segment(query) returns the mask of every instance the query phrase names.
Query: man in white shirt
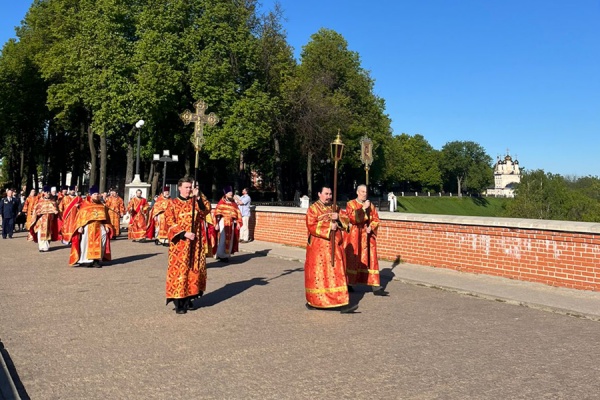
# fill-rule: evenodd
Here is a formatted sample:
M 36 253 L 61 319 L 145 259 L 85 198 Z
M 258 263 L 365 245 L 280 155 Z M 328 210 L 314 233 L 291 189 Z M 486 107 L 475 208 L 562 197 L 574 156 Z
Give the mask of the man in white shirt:
M 250 241 L 249 234 L 249 221 L 251 214 L 250 206 L 251 200 L 250 196 L 248 194 L 248 189 L 244 188 L 242 191 L 242 196 L 236 201 L 240 210 L 242 217 L 243 224 L 240 231 L 240 243 L 246 243 Z

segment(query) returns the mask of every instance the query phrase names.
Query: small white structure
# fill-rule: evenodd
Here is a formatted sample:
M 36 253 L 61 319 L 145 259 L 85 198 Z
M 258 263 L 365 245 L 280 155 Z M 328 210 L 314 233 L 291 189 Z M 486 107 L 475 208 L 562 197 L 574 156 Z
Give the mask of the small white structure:
M 507 155 L 502 160 L 499 156 L 494 168 L 494 188 L 490 188 L 486 190 L 486 196 L 503 197 L 514 197 L 514 186 L 516 183 L 520 183 L 521 177 L 521 172 L 518 160 L 513 160 L 507 151 Z
M 307 209 L 309 208 L 310 198 L 306 195 L 305 195 L 300 198 L 300 207 L 303 208 Z
M 393 192 L 389 192 L 388 195 L 389 207 L 389 211 L 394 213 L 397 207 L 397 198 Z

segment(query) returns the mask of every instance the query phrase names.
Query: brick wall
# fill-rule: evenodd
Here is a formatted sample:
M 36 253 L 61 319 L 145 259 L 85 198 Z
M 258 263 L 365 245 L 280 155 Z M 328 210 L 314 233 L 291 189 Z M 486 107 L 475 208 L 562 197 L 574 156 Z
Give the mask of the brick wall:
M 600 224 L 503 218 L 471 217 L 393 213 L 381 212 L 382 225 L 378 232 L 378 253 L 380 258 L 388 260 L 398 259 L 406 263 L 452 269 L 467 272 L 500 276 L 513 279 L 543 283 L 548 285 L 595 291 L 600 291 Z M 305 210 L 300 208 L 268 207 L 257 206 L 252 226 L 254 239 L 296 246 L 305 247 L 307 232 L 305 224 Z

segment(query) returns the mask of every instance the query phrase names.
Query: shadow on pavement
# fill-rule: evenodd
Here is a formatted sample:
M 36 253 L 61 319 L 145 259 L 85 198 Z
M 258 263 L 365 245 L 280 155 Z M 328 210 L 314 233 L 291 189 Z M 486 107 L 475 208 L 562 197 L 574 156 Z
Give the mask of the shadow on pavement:
M 226 267 L 230 265 L 241 264 L 254 258 L 264 257 L 268 256 L 270 249 L 268 249 L 261 251 L 257 251 L 253 253 L 238 253 L 229 258 L 229 262 L 224 262 L 211 258 L 207 259 L 207 268 L 221 268 Z M 212 260 L 209 264 L 208 260 Z
M 4 347 L 3 343 L 0 340 L 0 357 L 4 360 L 0 365 L 0 399 L 14 399 L 29 400 L 30 398 L 25 389 L 22 383 L 10 356 L 8 352 Z M 5 364 L 6 370 L 4 367 Z
M 263 276 L 251 279 L 227 284 L 221 288 L 207 294 L 195 302 L 196 307 L 202 308 L 203 307 L 210 307 L 233 297 L 255 286 L 263 286 L 269 283 Z
M 388 284 L 392 281 L 396 274 L 392 271 L 400 264 L 400 257 L 397 257 L 395 261 L 392 264 L 390 268 L 385 268 L 380 270 L 380 286 L 385 290 Z M 362 300 L 366 293 L 372 293 L 372 288 L 362 285 L 363 286 L 354 286 L 355 291 L 350 293 L 351 304 L 359 304 L 361 300 Z
M 130 256 L 114 259 L 110 261 L 105 264 L 103 264 L 103 266 L 108 267 L 110 267 L 121 264 L 125 264 L 131 262 L 139 260 L 143 260 L 149 258 L 162 254 L 163 253 L 151 253 L 147 254 L 138 254 Z

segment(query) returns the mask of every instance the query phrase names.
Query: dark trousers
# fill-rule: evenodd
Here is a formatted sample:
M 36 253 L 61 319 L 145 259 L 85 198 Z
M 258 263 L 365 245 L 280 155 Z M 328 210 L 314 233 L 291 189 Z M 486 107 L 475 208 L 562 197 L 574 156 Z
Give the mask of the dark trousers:
M 13 235 L 15 220 L 14 218 L 3 218 L 2 221 L 2 237 L 4 238 L 8 237 L 12 237 Z

